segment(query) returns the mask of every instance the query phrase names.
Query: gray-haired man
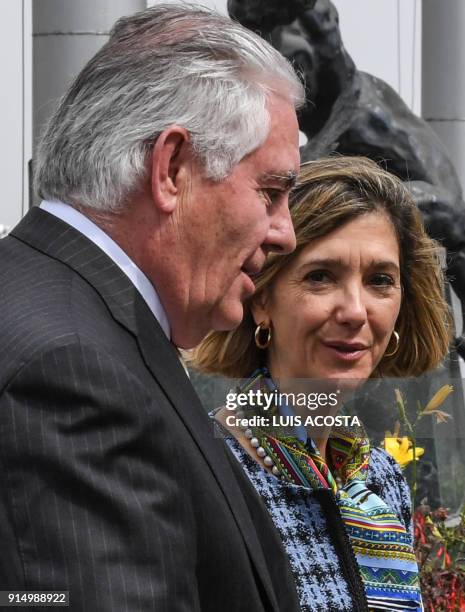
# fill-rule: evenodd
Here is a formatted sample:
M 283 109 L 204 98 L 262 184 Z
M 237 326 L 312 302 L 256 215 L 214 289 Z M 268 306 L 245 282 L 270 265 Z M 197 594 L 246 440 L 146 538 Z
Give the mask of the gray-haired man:
M 261 268 L 268 251 L 290 252 L 296 243 L 288 211 L 288 194 L 299 168 L 298 131 L 294 108 L 302 102 L 302 88 L 290 66 L 276 51 L 243 27 L 211 12 L 183 6 L 159 5 L 117 23 L 106 46 L 85 67 L 63 99 L 44 136 L 36 161 L 36 189 L 44 199 L 0 245 L 0 327 L 3 340 L 0 375 L 0 450 L 3 480 L 0 505 L 1 564 L 1 589 L 69 590 L 71 609 L 96 611 L 293 610 L 299 608 L 284 554 L 268 516 L 238 468 L 229 458 L 221 441 L 214 438 L 207 419 L 172 346 L 192 347 L 211 329 L 229 329 L 241 322 L 243 301 L 254 292 L 253 274 Z

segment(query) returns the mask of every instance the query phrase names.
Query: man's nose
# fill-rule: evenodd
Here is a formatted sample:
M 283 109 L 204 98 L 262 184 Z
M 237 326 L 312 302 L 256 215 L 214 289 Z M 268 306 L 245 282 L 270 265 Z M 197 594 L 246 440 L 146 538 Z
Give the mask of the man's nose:
M 363 289 L 361 282 L 355 281 L 345 286 L 343 291 L 339 292 L 339 300 L 336 306 L 336 319 L 338 323 L 355 328 L 361 327 L 367 320 L 367 307 Z
M 287 200 L 280 205 L 273 214 L 268 234 L 265 242 L 267 243 L 268 250 L 282 254 L 290 253 L 296 249 L 296 239 L 293 224 L 291 218 Z

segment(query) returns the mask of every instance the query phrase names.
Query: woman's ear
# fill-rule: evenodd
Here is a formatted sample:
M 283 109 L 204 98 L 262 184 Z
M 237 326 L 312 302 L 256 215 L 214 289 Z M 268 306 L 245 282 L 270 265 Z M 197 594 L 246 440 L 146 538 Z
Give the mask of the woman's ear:
M 151 162 L 151 189 L 153 202 L 159 210 L 168 214 L 174 211 L 185 188 L 189 175 L 192 153 L 189 141 L 189 133 L 185 128 L 173 125 L 163 131 L 159 136 L 154 144 Z
M 255 324 L 258 325 L 261 323 L 270 324 L 271 320 L 268 310 L 268 305 L 269 299 L 268 292 L 264 291 L 257 296 L 253 298 L 251 302 L 250 308 Z

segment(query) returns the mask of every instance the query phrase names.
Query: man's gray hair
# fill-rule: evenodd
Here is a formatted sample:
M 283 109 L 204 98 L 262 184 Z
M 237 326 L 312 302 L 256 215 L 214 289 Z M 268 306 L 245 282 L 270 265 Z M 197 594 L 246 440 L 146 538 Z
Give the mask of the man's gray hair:
M 292 67 L 280 53 L 258 36 L 237 23 L 210 10 L 189 5 L 159 4 L 137 14 L 120 19 L 112 29 L 109 41 L 86 65 L 63 98 L 48 125 L 38 149 L 35 165 L 35 188 L 40 197 L 115 212 L 121 209 L 129 195 L 140 190 L 147 175 L 148 159 L 154 143 L 163 130 L 174 124 L 184 127 L 190 133 L 190 143 L 206 177 L 217 181 L 225 178 L 239 161 L 265 141 L 269 132 L 270 118 L 266 107 L 267 97 L 273 94 L 289 100 L 297 108 L 304 103 L 304 90 Z

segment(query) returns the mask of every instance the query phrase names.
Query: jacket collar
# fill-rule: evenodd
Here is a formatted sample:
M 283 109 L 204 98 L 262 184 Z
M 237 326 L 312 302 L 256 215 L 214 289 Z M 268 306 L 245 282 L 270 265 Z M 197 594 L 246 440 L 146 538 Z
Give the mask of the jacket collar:
M 272 584 L 261 546 L 242 492 L 229 464 L 223 441 L 214 438 L 213 429 L 202 405 L 184 371 L 175 348 L 169 341 L 145 302 L 127 277 L 110 258 L 82 234 L 61 220 L 38 208 L 32 208 L 10 234 L 17 239 L 70 267 L 96 290 L 107 305 L 113 317 L 136 337 L 143 359 L 157 382 L 161 386 L 203 455 L 225 496 L 244 540 L 250 556 L 260 576 L 272 610 L 279 610 Z M 243 487 L 251 486 L 243 475 Z M 288 568 L 289 575 L 282 578 L 289 581 L 293 580 Z

